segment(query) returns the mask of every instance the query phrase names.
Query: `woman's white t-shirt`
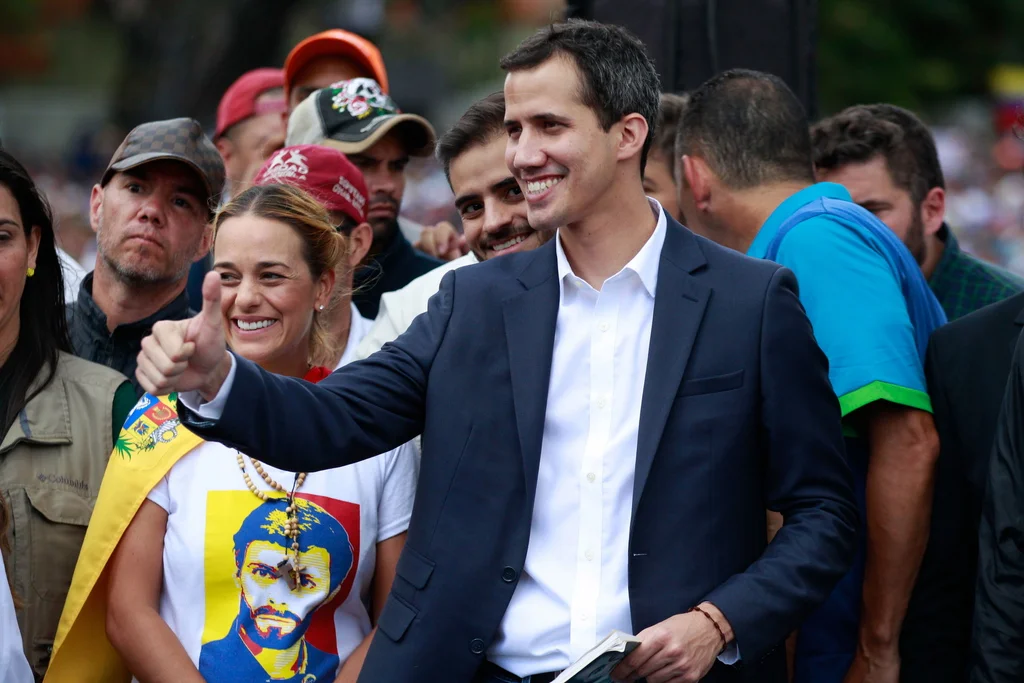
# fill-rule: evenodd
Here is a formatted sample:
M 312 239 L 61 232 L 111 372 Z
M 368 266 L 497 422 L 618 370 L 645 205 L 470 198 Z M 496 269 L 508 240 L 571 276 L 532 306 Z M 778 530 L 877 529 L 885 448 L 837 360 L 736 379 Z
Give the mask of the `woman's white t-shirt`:
M 176 463 L 148 497 L 168 513 L 163 552 L 163 588 L 160 601 L 160 615 L 179 639 L 207 683 L 248 683 L 258 681 L 333 682 L 342 663 L 370 632 L 370 598 L 378 543 L 405 531 L 409 525 L 419 467 L 418 451 L 410 444 L 350 466 L 309 474 L 296 493 L 300 527 L 301 588 L 293 591 L 277 566 L 292 543 L 284 534 L 285 503 L 280 493 L 266 502 L 251 492 L 241 475 L 236 451 L 216 442 L 204 442 Z M 297 475 L 263 464 L 268 477 L 290 491 Z M 261 491 L 274 492 L 243 455 L 248 477 Z

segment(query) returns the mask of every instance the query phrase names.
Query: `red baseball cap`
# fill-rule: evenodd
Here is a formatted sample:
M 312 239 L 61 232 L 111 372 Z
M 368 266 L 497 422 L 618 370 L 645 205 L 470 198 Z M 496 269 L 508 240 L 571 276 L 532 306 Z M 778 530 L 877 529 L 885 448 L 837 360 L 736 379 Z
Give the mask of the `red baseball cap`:
M 316 145 L 296 145 L 281 149 L 268 159 L 256 174 L 254 185 L 289 184 L 304 190 L 320 202 L 330 211 L 340 211 L 360 224 L 366 222 L 368 189 L 362 174 L 347 158 L 343 153 L 333 148 Z
M 330 29 L 306 38 L 294 47 L 286 58 L 284 66 L 284 78 L 285 98 L 287 102 L 291 87 L 296 76 L 303 67 L 315 58 L 323 56 L 336 56 L 350 59 L 365 70 L 365 76 L 375 79 L 384 91 L 388 91 L 387 74 L 380 51 L 372 42 L 354 33 L 340 29 Z
M 248 72 L 239 77 L 225 92 L 218 106 L 214 140 L 218 138 L 228 129 L 238 123 L 254 115 L 273 112 L 278 113 L 286 110 L 285 96 L 268 102 L 256 103 L 259 96 L 268 90 L 284 87 L 284 70 L 275 68 L 259 68 Z

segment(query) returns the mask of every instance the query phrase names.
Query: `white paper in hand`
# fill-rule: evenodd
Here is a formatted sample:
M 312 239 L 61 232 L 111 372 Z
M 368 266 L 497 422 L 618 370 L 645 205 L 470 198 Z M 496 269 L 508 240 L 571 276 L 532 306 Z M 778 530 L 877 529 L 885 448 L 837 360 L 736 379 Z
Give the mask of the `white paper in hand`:
M 596 646 L 586 653 L 554 680 L 553 683 L 612 683 L 611 673 L 619 663 L 639 645 L 641 641 L 633 636 L 617 630 L 610 634 Z

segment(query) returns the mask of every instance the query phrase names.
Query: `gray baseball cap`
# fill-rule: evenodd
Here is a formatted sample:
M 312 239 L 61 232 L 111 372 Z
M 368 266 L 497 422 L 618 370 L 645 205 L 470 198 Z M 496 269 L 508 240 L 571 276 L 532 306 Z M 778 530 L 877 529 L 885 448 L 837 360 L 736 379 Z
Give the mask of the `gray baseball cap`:
M 101 179 L 101 185 L 105 186 L 115 173 L 128 170 L 153 161 L 166 159 L 179 161 L 191 167 L 200 177 L 208 193 L 207 199 L 217 199 L 222 191 L 225 178 L 225 170 L 220 154 L 195 119 L 187 118 L 177 118 L 168 120 L 144 123 L 134 128 L 116 150 Z

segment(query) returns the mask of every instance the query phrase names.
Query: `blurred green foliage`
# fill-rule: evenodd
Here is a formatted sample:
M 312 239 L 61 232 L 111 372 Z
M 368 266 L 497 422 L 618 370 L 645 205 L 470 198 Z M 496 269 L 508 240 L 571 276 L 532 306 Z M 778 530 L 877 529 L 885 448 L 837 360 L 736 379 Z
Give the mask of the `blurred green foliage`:
M 821 114 L 829 114 L 853 103 L 887 101 L 918 110 L 962 96 L 985 95 L 988 91 L 988 76 L 991 69 L 1000 63 L 1024 63 L 1024 0 L 818 0 L 819 21 L 818 66 Z

